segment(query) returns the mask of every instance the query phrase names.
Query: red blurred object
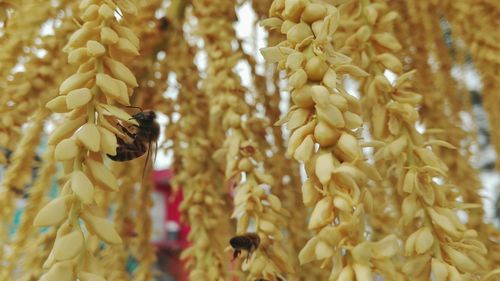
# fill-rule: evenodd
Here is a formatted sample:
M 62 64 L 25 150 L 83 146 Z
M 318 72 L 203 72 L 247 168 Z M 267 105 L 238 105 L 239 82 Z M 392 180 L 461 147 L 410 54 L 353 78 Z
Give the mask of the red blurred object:
M 181 222 L 181 215 L 179 210 L 179 206 L 184 196 L 179 187 L 179 192 L 174 193 L 171 186 L 171 181 L 173 174 L 171 170 L 167 169 L 157 170 L 153 172 L 153 180 L 155 184 L 155 191 L 160 192 L 163 194 L 166 206 L 165 211 L 165 220 L 164 225 L 175 223 L 179 226 L 179 232 L 175 235 L 165 235 L 164 240 L 153 243 L 158 249 L 159 262 L 160 260 L 165 267 L 166 271 L 173 276 L 175 280 L 182 281 L 187 280 L 188 274 L 184 269 L 184 264 L 179 258 L 180 252 L 188 246 L 187 237 L 189 230 L 188 226 Z

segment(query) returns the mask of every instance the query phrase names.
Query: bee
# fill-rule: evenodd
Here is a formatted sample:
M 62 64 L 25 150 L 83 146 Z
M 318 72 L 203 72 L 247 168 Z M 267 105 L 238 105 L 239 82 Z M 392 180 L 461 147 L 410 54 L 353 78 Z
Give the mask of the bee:
M 160 31 L 166 31 L 170 25 L 170 24 L 169 20 L 165 17 L 163 17 L 159 19 L 159 22 L 158 27 Z
M 247 259 L 259 246 L 260 242 L 260 238 L 257 234 L 253 233 L 246 233 L 246 234 L 238 236 L 231 238 L 229 242 L 232 247 L 234 250 L 233 256 L 233 260 L 240 256 L 242 250 L 244 250 L 248 252 Z
M 141 112 L 135 114 L 129 119 L 133 119 L 137 121 L 138 125 L 132 125 L 127 128 L 118 123 L 124 133 L 131 138 L 131 141 L 127 141 L 117 136 L 117 148 L 116 155 L 107 155 L 112 161 L 127 161 L 132 160 L 141 156 L 148 152 L 144 169 L 146 168 L 150 154 L 150 149 L 152 144 L 155 143 L 155 159 L 156 161 L 157 143 L 160 132 L 160 127 L 157 121 L 155 112 L 148 110 L 144 111 L 140 108 Z M 132 128 L 135 130 L 128 130 Z M 144 177 L 144 170 L 143 175 Z

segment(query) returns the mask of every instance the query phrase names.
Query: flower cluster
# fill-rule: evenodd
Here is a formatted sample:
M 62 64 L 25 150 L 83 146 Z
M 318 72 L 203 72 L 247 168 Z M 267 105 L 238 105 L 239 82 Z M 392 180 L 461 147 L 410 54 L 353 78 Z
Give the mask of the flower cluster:
M 34 220 L 35 226 L 57 226 L 57 232 L 53 248 L 44 264 L 48 270 L 40 280 L 74 280 L 75 278 L 104 280 L 102 271 L 97 265 L 93 253 L 96 248 L 96 237 L 109 244 L 117 244 L 123 242 L 111 223 L 96 212 L 95 189 L 110 191 L 118 191 L 118 181 L 111 171 L 104 165 L 105 154 L 116 155 L 117 136 L 126 139 L 125 133 L 114 126 L 118 119 L 134 124 L 134 119 L 114 104 L 130 105 L 129 98 L 137 84 L 134 74 L 120 61 L 138 55 L 139 41 L 132 31 L 115 18 L 116 5 L 109 1 L 83 1 L 80 5 L 82 26 L 70 36 L 63 50 L 68 53 L 68 63 L 79 66 L 77 72 L 66 79 L 59 87 L 59 95 L 47 103 L 46 107 L 54 112 L 61 113 L 67 112 L 65 121 L 53 132 L 48 141 L 49 146 L 54 146 L 54 158 L 62 163 L 67 179 L 59 197 L 42 208 Z M 82 219 L 86 228 L 92 236 L 85 237 L 79 220 Z M 128 11 L 121 6 L 121 11 Z

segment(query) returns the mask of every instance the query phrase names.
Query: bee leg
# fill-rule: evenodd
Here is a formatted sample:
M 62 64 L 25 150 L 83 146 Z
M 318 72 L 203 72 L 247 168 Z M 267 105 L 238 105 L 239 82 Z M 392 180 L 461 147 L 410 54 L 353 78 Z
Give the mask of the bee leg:
M 127 129 L 132 127 L 139 128 L 140 128 L 140 126 L 133 124 L 129 126 L 128 125 Z
M 127 134 L 129 137 L 134 138 L 135 138 L 135 134 L 131 133 L 128 129 L 121 124 L 119 123 L 117 123 L 117 124 L 125 134 Z
M 234 258 L 230 261 L 234 261 L 237 257 L 238 258 L 241 253 L 241 250 L 234 250 L 233 257 Z
M 248 263 L 251 256 L 253 252 L 253 251 L 252 247 L 250 250 L 248 250 L 247 254 L 246 259 L 245 259 L 247 263 Z

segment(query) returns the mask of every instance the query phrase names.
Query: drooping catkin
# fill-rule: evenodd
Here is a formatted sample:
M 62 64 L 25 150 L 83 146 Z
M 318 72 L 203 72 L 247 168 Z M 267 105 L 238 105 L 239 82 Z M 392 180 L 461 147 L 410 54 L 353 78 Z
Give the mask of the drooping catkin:
M 365 103 L 370 105 L 366 110 L 369 114 L 373 139 L 384 143 L 376 148 L 375 159 L 378 167 L 387 165 L 388 169 L 381 172 L 385 179 L 393 175 L 399 180 L 391 183 L 399 195 L 403 197 L 401 204 L 402 217 L 400 223 L 403 228 L 404 252 L 406 259 L 401 271 L 411 279 L 429 279 L 432 273 L 439 280 L 446 280 L 447 276 L 454 280 L 462 280 L 461 276 L 473 280 L 484 274 L 487 263 L 485 257 L 487 250 L 483 244 L 477 240 L 477 231 L 467 228 L 458 218 L 455 209 L 461 209 L 460 204 L 449 200 L 448 168 L 428 147 L 432 145 L 450 146 L 445 142 L 436 140 L 425 142 L 424 136 L 416 130 L 416 122 L 420 120 L 417 108 L 423 98 L 414 90 L 411 78 L 412 72 L 401 74 L 392 85 L 384 75 L 384 71 L 388 69 L 396 73 L 401 73 L 401 63 L 395 54 L 400 50 L 401 46 L 393 34 L 392 24 L 398 13 L 389 10 L 383 1 L 367 1 L 363 0 L 345 4 L 343 10 L 352 12 L 345 15 L 355 21 L 359 17 L 360 21 L 344 30 L 347 34 L 342 50 L 347 54 L 357 53 L 353 62 L 371 74 L 362 80 L 362 92 Z M 433 177 L 439 177 L 443 183 L 432 181 Z
M 23 136 L 17 148 L 12 155 L 10 163 L 1 182 L 0 191 L 0 203 L 2 207 L 0 210 L 0 222 L 2 226 L 0 232 L 0 239 L 4 241 L 8 241 L 8 234 L 16 207 L 16 203 L 19 198 L 19 194 L 23 194 L 25 186 L 31 182 L 31 178 L 36 151 L 43 131 L 46 119 L 51 112 L 46 109 L 39 109 L 32 118 L 31 125 Z M 4 247 L 0 247 L 0 259 L 2 256 Z
M 141 40 L 141 56 L 147 57 L 153 54 L 157 51 L 158 47 L 158 42 L 162 40 L 162 36 L 157 36 L 161 34 L 161 30 L 159 27 L 162 21 L 157 18 L 157 12 L 161 10 L 162 8 L 163 1 L 159 0 L 152 0 L 150 1 L 138 1 L 137 4 L 138 11 L 137 15 L 133 18 L 133 22 L 131 23 L 131 27 Z M 142 62 L 147 64 L 151 64 L 150 60 L 141 60 Z M 140 62 L 133 62 L 135 63 L 140 63 Z
M 163 82 L 166 82 L 163 72 L 157 73 L 160 60 L 158 57 L 158 53 L 163 50 L 165 42 L 164 41 L 165 37 L 159 27 L 161 20 L 157 19 L 156 13 L 161 10 L 162 1 L 158 0 L 140 1 L 137 4 L 138 11 L 141 11 L 131 20 L 130 27 L 141 41 L 141 59 L 130 61 L 130 67 L 138 78 L 138 91 L 145 94 L 149 89 L 148 98 L 142 98 L 143 94 L 133 96 L 146 104 L 140 104 L 145 109 L 155 109 L 157 98 L 162 96 L 163 90 L 157 87 L 164 85 L 159 83 L 150 83 L 157 78 L 162 79 Z
M 57 94 L 57 87 L 62 82 L 63 76 L 66 72 L 73 69 L 73 66 L 67 65 L 63 54 L 59 50 L 64 46 L 67 36 L 76 29 L 73 22 L 67 18 L 63 18 L 60 26 L 56 27 L 53 35 L 48 35 L 40 37 L 41 43 L 39 47 L 40 50 L 46 51 L 46 55 L 40 58 L 36 53 L 32 52 L 28 54 L 24 66 L 25 70 L 14 74 L 12 79 L 8 79 L 5 83 L 5 87 L 2 92 L 0 106 L 0 113 L 2 117 L 0 124 L 0 145 L 12 150 L 16 147 L 22 135 L 22 126 L 37 108 L 44 106 L 46 102 Z M 67 10 L 75 10 L 74 5 L 68 5 Z M 62 75 L 51 75 L 57 73 Z
M 272 156 L 266 158 L 264 164 L 265 169 L 271 174 L 276 181 L 274 192 L 282 201 L 283 208 L 288 212 L 291 219 L 287 220 L 284 229 L 287 234 L 287 251 L 293 257 L 297 256 L 311 235 L 311 231 L 307 227 L 307 219 L 310 211 L 296 207 L 302 204 L 302 196 L 300 191 L 297 187 L 301 186 L 300 169 L 300 164 L 285 155 L 287 141 L 280 126 L 271 126 L 273 145 L 269 145 L 266 139 L 262 138 L 258 138 L 260 146 L 272 151 Z M 271 79 L 273 88 L 270 92 L 265 88 L 261 90 L 264 94 L 262 98 L 267 119 L 269 124 L 274 124 L 279 121 L 281 115 L 280 104 L 282 102 L 280 94 L 283 89 L 280 85 L 279 73 L 275 71 L 275 65 L 267 63 L 265 72 Z M 301 266 L 297 258 L 291 258 L 292 264 L 296 270 L 296 275 L 287 278 L 290 280 L 306 280 L 310 279 L 321 280 L 328 278 L 328 272 L 319 268 L 316 263 L 309 263 Z M 282 40 L 285 36 L 274 30 L 269 30 L 268 45 L 274 45 Z M 260 20 L 267 17 L 271 2 L 266 5 L 261 4 L 260 9 L 265 8 L 265 14 L 259 15 Z M 258 86 L 266 86 L 265 81 L 259 82 Z
M 278 80 L 277 76 L 272 75 L 274 84 L 274 91 L 268 91 L 266 83 L 266 77 L 257 73 L 257 65 L 255 59 L 244 53 L 244 59 L 249 65 L 254 81 L 255 89 L 250 90 L 253 94 L 254 104 L 250 105 L 251 109 L 252 115 L 258 114 L 257 105 L 262 105 L 265 111 L 266 118 L 251 118 L 247 121 L 247 125 L 253 135 L 252 139 L 256 141 L 258 146 L 261 151 L 265 152 L 266 156 L 262 163 L 264 168 L 274 180 L 274 184 L 273 193 L 281 199 L 283 206 L 285 198 L 293 202 L 295 201 L 297 192 L 286 192 L 290 190 L 284 188 L 284 181 L 287 176 L 291 182 L 292 176 L 296 179 L 300 172 L 297 163 L 286 163 L 291 161 L 285 157 L 284 153 L 285 149 L 283 136 L 280 126 L 268 127 L 278 121 L 281 115 L 279 104 L 281 99 L 279 93 Z M 287 208 L 282 208 L 282 212 L 285 217 L 292 217 L 291 213 L 291 209 Z M 292 232 L 287 223 L 282 228 L 282 232 L 287 233 Z M 272 66 L 268 63 L 268 74 L 273 74 L 274 70 Z M 302 214 L 304 219 L 306 214 L 302 212 L 301 215 L 295 216 L 295 221 L 299 221 Z M 239 39 L 239 47 L 238 51 L 243 52 L 242 44 Z M 268 135 L 272 135 L 272 142 L 267 139 Z M 271 3 L 267 3 L 267 12 Z M 296 276 L 288 276 L 289 280 Z M 305 219 L 301 223 L 305 226 Z M 295 264 L 298 260 L 292 259 Z M 267 39 L 272 41 L 272 38 Z
M 253 280 L 261 278 L 274 281 L 281 276 L 294 273 L 288 257 L 281 244 L 283 236 L 280 231 L 284 224 L 281 212 L 281 202 L 279 198 L 264 189 L 265 185 L 273 187 L 273 178 L 262 170 L 263 155 L 248 124 L 242 116 L 251 119 L 249 106 L 244 101 L 245 90 L 241 85 L 241 78 L 234 73 L 233 69 L 240 58 L 241 54 L 232 50 L 232 44 L 236 38 L 232 24 L 235 19 L 235 1 L 212 1 L 200 0 L 193 2 L 193 12 L 198 20 L 196 34 L 203 38 L 208 57 L 207 77 L 204 81 L 203 88 L 209 98 L 210 103 L 209 128 L 209 136 L 213 143 L 224 143 L 213 155 L 220 167 L 225 167 L 224 172 L 226 181 L 230 187 L 234 187 L 234 211 L 232 217 L 237 219 L 236 235 L 241 235 L 249 231 L 250 221 L 254 222 L 255 232 L 260 238 L 260 245 L 256 250 L 242 265 L 243 271 L 248 271 L 247 280 Z
M 301 184 L 299 164 L 288 158 L 282 153 L 278 153 L 269 158 L 267 167 L 266 168 L 276 180 L 275 189 L 275 195 L 282 200 L 283 208 L 289 212 L 289 217 L 294 219 L 287 220 L 284 228 L 287 241 L 286 248 L 289 254 L 293 257 L 298 255 L 301 249 L 311 237 L 311 232 L 307 227 L 309 211 L 296 207 L 303 204 L 301 191 L 298 188 Z M 288 281 L 297 280 L 327 280 L 329 273 L 322 269 L 314 262 L 302 265 L 300 265 L 298 259 L 292 258 L 291 260 L 292 264 L 296 270 L 296 276 L 287 277 Z M 284 152 L 287 147 L 284 147 L 278 151 Z
M 106 271 L 105 275 L 108 280 L 129 280 L 129 276 L 127 270 L 127 262 L 130 252 L 130 245 L 133 245 L 133 240 L 137 235 L 133 218 L 134 206 L 139 205 L 133 202 L 136 198 L 135 189 L 141 176 L 143 166 L 140 161 L 135 161 L 130 163 L 120 163 L 112 166 L 115 172 L 120 185 L 120 192 L 112 195 L 116 195 L 111 200 L 113 204 L 112 212 L 114 225 L 123 242 L 122 244 L 114 245 L 110 245 L 101 252 L 102 262 Z M 109 204 L 104 205 L 109 207 Z
M 497 70 L 500 65 L 500 56 L 498 55 L 500 48 L 500 36 L 497 31 L 500 25 L 496 20 L 500 14 L 498 7 L 498 3 L 494 1 L 442 1 L 436 2 L 440 12 L 444 14 L 451 24 L 452 34 L 464 40 L 476 67 L 481 77 L 482 85 L 482 94 L 483 104 L 487 112 L 490 126 L 494 126 L 500 119 L 500 115 L 497 110 L 500 105 L 500 100 L 498 94 L 500 88 L 500 84 L 497 78 Z M 500 150 L 500 130 L 491 129 L 491 142 L 498 155 Z M 499 162 L 500 157 L 497 157 L 497 167 Z
M 138 199 L 141 204 L 137 204 L 136 217 L 133 223 L 137 237 L 136 252 L 135 257 L 141 262 L 133 274 L 133 280 L 142 281 L 149 281 L 153 280 L 153 272 L 152 267 L 156 261 L 155 251 L 150 242 L 152 231 L 152 222 L 150 209 L 154 205 L 151 197 L 154 186 L 151 180 L 143 183 L 138 193 Z
M 500 44 L 489 35 L 500 26 L 493 19 L 498 17 L 498 12 L 494 3 L 490 1 L 465 1 L 460 3 L 451 1 L 441 1 L 427 5 L 433 14 L 438 13 L 445 16 L 451 25 L 451 35 L 453 35 L 453 42 L 464 40 L 466 45 L 461 47 L 458 43 L 453 45 L 454 62 L 463 68 L 467 62 L 459 56 L 462 48 L 469 48 L 475 65 L 480 73 L 483 84 L 483 104 L 487 112 L 491 125 L 498 119 L 498 102 L 496 96 L 500 83 L 494 81 L 495 70 L 500 64 L 500 60 L 494 55 L 500 48 Z M 458 151 L 449 151 L 451 155 L 444 155 L 444 161 L 451 164 L 450 169 L 451 182 L 458 186 L 464 202 L 480 204 L 483 200 L 479 197 L 478 190 L 480 183 L 477 175 L 463 155 L 467 158 L 470 154 L 469 143 L 461 140 L 462 148 Z M 497 268 L 500 263 L 500 257 L 497 253 L 500 245 L 495 237 L 499 235 L 497 230 L 490 225 L 485 224 L 483 217 L 484 213 L 482 208 L 474 207 L 468 213 L 468 226 L 478 231 L 479 238 L 489 250 L 488 261 L 491 270 Z M 449 142 L 458 147 L 463 134 L 458 128 L 452 128 L 445 131 L 452 131 Z M 497 130 L 491 130 L 491 141 L 494 148 L 498 150 L 498 137 Z M 451 114 L 468 108 L 465 102 L 461 102 L 462 106 L 452 106 Z M 442 61 L 445 56 L 438 54 L 437 59 Z M 453 87 L 453 83 L 446 83 L 445 87 Z M 443 44 L 436 37 L 436 45 Z M 442 75 L 443 69 L 437 75 Z M 462 77 L 463 81 L 467 77 Z
M 22 215 L 20 223 L 10 247 L 10 252 L 5 259 L 6 264 L 2 271 L 0 271 L 0 280 L 14 280 L 11 274 L 18 264 L 18 260 L 22 255 L 22 251 L 25 250 L 25 246 L 34 233 L 32 225 L 35 215 L 42 206 L 45 196 L 51 187 L 52 177 L 55 171 L 55 161 L 52 149 L 47 149 L 42 158 L 42 164 L 36 179 L 34 182 L 32 187 L 29 191 L 29 196 L 26 203 L 26 206 Z
M 79 66 L 78 71 L 63 82 L 59 88 L 59 95 L 47 103 L 46 107 L 56 112 L 67 112 L 65 122 L 51 134 L 47 144 L 55 147 L 55 159 L 62 162 L 68 178 L 59 196 L 40 210 L 34 221 L 35 226 L 57 226 L 57 232 L 54 246 L 44 265 L 48 270 L 40 280 L 69 280 L 89 278 L 102 279 L 102 272 L 95 267 L 95 258 L 90 236 L 84 237 L 79 220 L 82 219 L 87 230 L 107 244 L 118 244 L 122 242 L 112 223 L 96 214 L 95 210 L 94 189 L 98 188 L 108 191 L 115 191 L 119 188 L 116 178 L 103 162 L 104 154 L 116 155 L 117 139 L 116 135 L 125 138 L 122 132 L 112 125 L 119 120 L 138 125 L 129 115 L 114 104 L 129 105 L 129 96 L 137 85 L 136 79 L 127 67 L 120 61 L 138 55 L 139 41 L 132 31 L 123 25 L 123 20 L 118 21 L 115 16 L 116 5 L 109 1 L 101 1 L 97 4 L 92 1 L 80 2 L 80 16 L 84 24 L 70 36 L 63 50 L 68 53 L 68 62 Z M 124 6 L 119 8 L 125 13 Z
M 286 148 L 285 139 L 282 131 L 279 126 L 274 126 L 281 116 L 280 103 L 282 103 L 280 92 L 283 90 L 280 84 L 281 80 L 280 81 L 279 73 L 275 71 L 275 64 L 265 62 L 265 73 L 264 75 L 268 77 L 267 81 L 259 82 L 258 87 L 264 87 L 265 96 L 263 98 L 264 102 L 263 103 L 266 115 L 267 118 L 271 127 L 274 144 L 277 150 L 276 154 L 280 154 L 284 155 Z M 258 16 L 259 20 L 265 19 L 268 15 L 272 1 L 252 1 L 255 2 L 254 8 Z M 285 36 L 276 30 L 268 30 L 267 45 L 271 46 L 275 45 L 284 39 Z M 290 102 L 288 102 L 287 106 L 290 106 Z M 272 87 L 268 87 L 270 83 Z
M 285 229 L 288 233 L 287 244 L 290 255 L 297 256 L 302 248 L 311 236 L 311 232 L 307 227 L 307 223 L 310 212 L 309 208 L 306 210 L 296 207 L 303 204 L 301 190 L 297 189 L 302 183 L 300 173 L 300 164 L 285 155 L 287 139 L 283 135 L 281 127 L 274 125 L 272 129 L 276 151 L 265 163 L 265 167 L 273 176 L 277 181 L 275 191 L 276 195 L 282 199 L 284 209 L 288 211 L 291 219 L 286 221 Z M 309 280 L 307 279 L 322 280 L 328 278 L 328 272 L 320 268 L 317 263 L 309 263 L 301 266 L 297 258 L 290 259 L 296 269 L 296 276 L 292 276 L 300 280 Z M 281 114 L 278 109 L 281 100 L 280 95 L 279 79 L 277 71 L 272 76 L 274 81 L 275 91 L 265 99 L 264 104 L 268 118 L 270 124 L 274 124 L 278 121 Z M 274 69 L 269 69 L 270 72 L 274 72 Z M 292 278 L 289 280 L 296 280 Z
M 226 273 L 228 269 L 227 255 L 223 251 L 229 238 L 229 218 L 224 216 L 223 201 L 216 189 L 216 183 L 224 180 L 216 167 L 211 157 L 214 150 L 214 144 L 207 140 L 207 133 L 205 129 L 208 123 L 206 117 L 209 112 L 207 96 L 198 88 L 197 83 L 200 79 L 195 62 L 195 49 L 187 43 L 177 20 L 171 19 L 171 30 L 168 45 L 166 51 L 168 57 L 177 59 L 167 59 L 168 68 L 176 75 L 176 79 L 180 88 L 177 100 L 179 107 L 178 111 L 181 116 L 178 122 L 178 141 L 188 145 L 182 149 L 173 152 L 179 162 L 179 169 L 174 171 L 174 175 L 177 179 L 175 184 L 181 185 L 184 198 L 180 206 L 184 221 L 190 226 L 191 230 L 188 236 L 189 246 L 181 255 L 182 259 L 186 259 L 190 280 L 198 280 L 203 279 L 211 281 L 226 280 Z
M 0 47 L 0 65 L 2 65 L 0 76 L 3 81 L 18 62 L 18 58 L 25 51 L 24 47 L 33 45 L 35 39 L 38 35 L 41 25 L 56 14 L 56 10 L 50 1 L 29 1 L 21 5 L 17 4 L 10 17 L 8 23 L 4 28 L 4 34 L 2 34 L 2 43 Z M 67 1 L 59 1 L 57 8 L 62 9 L 67 5 Z M 4 103 L 6 96 L 2 95 L 0 102 Z
M 478 171 L 470 165 L 471 157 L 470 147 L 474 140 L 473 132 L 466 132 L 459 111 L 466 109 L 460 95 L 468 97 L 468 93 L 464 93 L 459 89 L 460 83 L 451 77 L 451 63 L 450 52 L 442 39 L 443 31 L 434 27 L 439 26 L 439 16 L 431 11 L 439 8 L 429 3 L 424 3 L 416 1 L 408 1 L 411 20 L 414 32 L 410 32 L 408 45 L 402 47 L 408 49 L 412 46 L 416 46 L 419 51 L 418 56 L 414 53 L 412 62 L 413 68 L 417 70 L 415 88 L 418 92 L 422 93 L 423 100 L 420 114 L 425 125 L 430 129 L 437 128 L 440 132 L 435 133 L 437 137 L 453 145 L 456 148 L 433 146 L 433 150 L 436 154 L 449 168 L 449 174 L 450 182 L 457 186 L 464 203 L 481 204 L 481 199 L 479 192 L 481 185 L 479 178 Z M 474 207 L 468 213 L 468 226 L 474 229 L 480 229 L 484 212 L 481 207 Z M 427 18 L 428 24 L 424 24 L 420 30 L 416 27 L 423 17 Z M 487 239 L 480 235 L 482 242 L 486 243 Z M 428 61 L 434 61 L 433 65 L 429 65 Z M 438 67 L 433 70 L 434 64 Z
M 337 41 L 341 51 L 355 58 L 353 62 L 367 71 L 371 71 L 372 69 L 366 54 L 367 45 L 364 41 L 379 30 L 367 28 L 366 21 L 374 22 L 378 15 L 382 26 L 391 26 L 391 22 L 397 15 L 389 13 L 383 4 L 377 3 L 370 7 L 367 6 L 373 3 L 367 2 L 356 1 L 349 5 L 342 6 L 343 16 L 345 17 L 341 22 L 340 32 L 342 40 Z M 376 204 L 370 222 L 375 232 L 374 237 L 387 235 L 390 233 L 396 233 L 397 219 L 400 215 L 400 208 L 399 206 L 401 197 L 396 191 L 387 188 L 397 182 L 398 177 L 386 172 L 392 168 L 384 163 L 378 162 L 376 166 L 378 171 L 382 174 L 385 181 L 382 185 L 377 185 L 373 191 L 375 202 L 383 202 L 380 204 Z M 365 108 L 364 113 L 365 119 L 370 120 L 372 134 L 377 134 L 376 128 L 373 124 L 374 118 L 370 109 L 373 105 L 373 100 L 364 97 L 362 101 Z M 398 64 L 397 60 L 388 54 L 384 54 L 380 59 L 385 59 L 387 63 L 392 63 L 390 68 L 395 74 L 400 74 L 402 70 L 402 66 Z M 371 81 L 371 76 L 363 80 L 360 88 L 365 92 L 369 84 L 364 81 Z M 385 276 L 391 280 L 397 278 L 401 280 L 405 277 L 399 275 L 396 277 Z M 359 17 L 353 16 L 356 11 L 360 11 Z M 378 7 L 379 10 L 374 10 L 373 7 Z M 398 48 L 396 44 L 392 47 Z M 399 263 L 395 265 L 399 268 Z M 374 158 L 377 159 L 377 153 Z
M 304 264 L 317 260 L 322 262 L 322 267 L 328 266 L 331 272 L 329 279 L 360 280 L 372 280 L 375 271 L 380 271 L 379 265 L 389 263 L 397 250 L 397 241 L 394 235 L 377 242 L 367 241 L 365 234 L 365 213 L 372 209 L 372 198 L 367 188 L 368 180 L 380 180 L 380 176 L 363 158 L 359 140 L 361 137 L 358 130 L 362 124 L 359 100 L 345 91 L 337 79 L 340 75 L 366 76 L 365 72 L 350 63 L 350 58 L 338 53 L 332 45 L 332 39 L 338 26 L 340 17 L 338 9 L 330 4 L 305 1 L 274 1 L 270 10 L 270 18 L 263 21 L 263 25 L 286 34 L 286 39 L 275 46 L 263 49 L 262 53 L 268 62 L 277 62 L 279 70 L 285 70 L 293 104 L 288 113 L 279 124 L 286 124 L 292 132 L 288 143 L 287 154 L 304 163 L 307 177 L 302 187 L 302 194 L 305 205 L 314 208 L 307 226 L 314 234 L 299 254 L 300 263 Z
M 294 248 L 292 242 L 295 237 L 300 238 L 302 234 L 307 233 L 306 222 L 307 213 L 302 210 L 295 208 L 297 202 L 300 202 L 300 193 L 284 187 L 289 185 L 294 186 L 292 182 L 300 184 L 300 178 L 297 182 L 297 177 L 299 177 L 299 165 L 286 158 L 284 154 L 285 148 L 282 133 L 280 128 L 277 125 L 272 132 L 268 132 L 269 124 L 277 122 L 281 114 L 278 106 L 279 102 L 279 89 L 277 97 L 267 93 L 264 76 L 255 75 L 256 91 L 256 99 L 263 104 L 266 113 L 267 119 L 257 118 L 250 118 L 246 123 L 252 136 L 252 139 L 256 141 L 257 147 L 266 154 L 262 161 L 263 169 L 273 178 L 273 195 L 278 197 L 281 201 L 280 213 L 285 218 L 295 218 L 292 220 L 286 219 L 280 223 L 280 229 L 282 233 L 294 233 L 293 237 L 289 235 L 284 237 L 284 248 L 291 257 L 296 256 L 301 248 Z M 305 273 L 301 268 L 301 272 L 296 272 L 292 275 L 286 275 L 287 280 L 299 280 L 301 274 Z M 299 264 L 297 258 L 292 258 L 288 260 L 294 268 L 298 268 Z M 267 137 L 269 134 L 273 136 L 273 142 L 269 142 Z M 256 70 L 255 65 L 251 67 L 252 71 Z M 256 107 L 252 107 L 253 115 Z M 254 64 L 250 60 L 249 64 Z

